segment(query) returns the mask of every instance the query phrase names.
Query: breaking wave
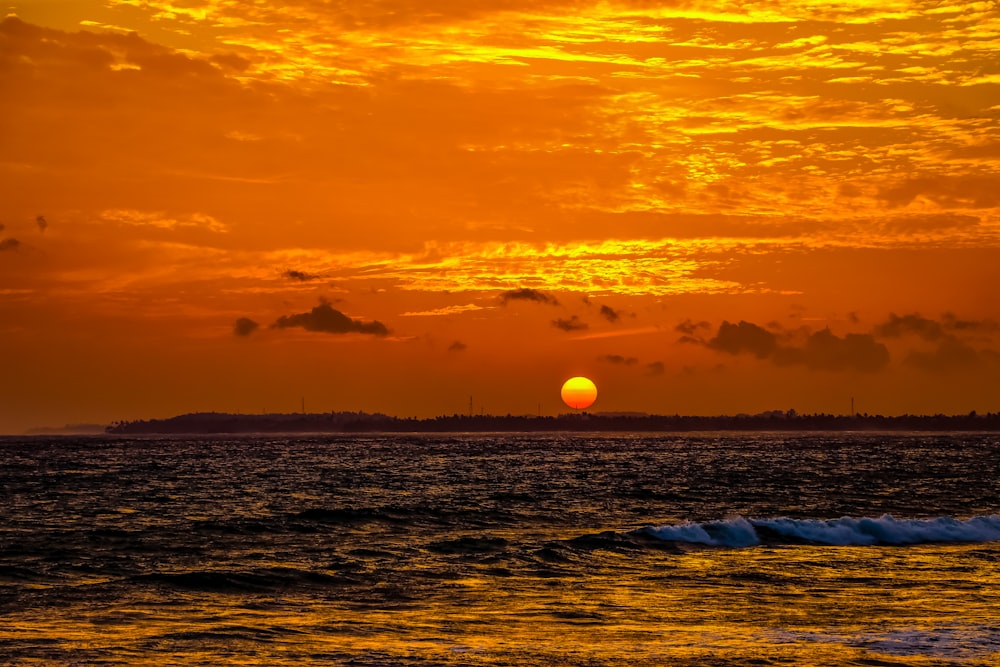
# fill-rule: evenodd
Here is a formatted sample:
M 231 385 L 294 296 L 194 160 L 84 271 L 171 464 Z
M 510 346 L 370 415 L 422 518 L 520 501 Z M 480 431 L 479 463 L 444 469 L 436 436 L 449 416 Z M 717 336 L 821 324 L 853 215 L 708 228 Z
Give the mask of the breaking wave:
M 946 516 L 927 519 L 897 519 L 888 514 L 877 518 L 801 519 L 784 518 L 750 519 L 739 517 L 718 521 L 647 527 L 636 532 L 665 541 L 737 548 L 769 543 L 789 542 L 839 546 L 894 545 L 908 545 L 928 543 L 961 542 L 971 543 L 1000 541 L 1000 515 L 984 515 L 962 520 Z

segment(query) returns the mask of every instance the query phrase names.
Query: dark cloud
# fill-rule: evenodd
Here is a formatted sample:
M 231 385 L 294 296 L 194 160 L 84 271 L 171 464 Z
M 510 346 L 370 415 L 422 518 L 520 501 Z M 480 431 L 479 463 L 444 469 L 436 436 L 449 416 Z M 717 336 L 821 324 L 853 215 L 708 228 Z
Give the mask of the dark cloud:
M 721 325 L 715 337 L 708 341 L 707 347 L 732 354 L 751 353 L 760 358 L 766 358 L 772 355 L 778 347 L 777 338 L 774 334 L 755 324 L 744 321 L 735 324 L 725 321 Z
M 599 314 L 603 317 L 608 321 L 613 323 L 618 321 L 621 316 L 621 312 L 614 309 L 606 305 L 602 305 L 600 308 Z
M 914 335 L 930 342 L 940 341 L 953 333 L 985 333 L 997 331 L 1000 327 L 997 322 L 989 319 L 981 320 L 962 320 L 952 313 L 946 311 L 938 321 L 924 317 L 917 313 L 908 314 L 900 316 L 891 313 L 887 321 L 875 327 L 874 334 L 886 338 L 897 338 L 906 335 Z
M 282 273 L 283 277 L 293 280 L 303 282 L 311 281 L 319 278 L 318 275 L 296 270 L 287 270 Z
M 145 40 L 133 32 L 124 34 L 83 31 L 70 33 L 26 23 L 13 15 L 0 21 L 0 33 L 21 50 L 38 59 L 33 65 L 76 65 L 78 70 L 101 71 L 109 68 L 116 63 L 116 54 L 128 62 L 140 66 L 143 72 L 165 77 L 187 74 L 198 75 L 214 74 L 218 78 L 218 71 L 206 61 L 198 60 Z
M 941 319 L 943 327 L 949 330 L 967 332 L 990 332 L 997 331 L 1000 327 L 997 322 L 988 319 L 979 321 L 971 320 L 959 320 L 953 313 L 947 312 L 943 314 Z
M 917 313 L 908 314 L 901 316 L 891 313 L 887 321 L 874 327 L 874 334 L 886 338 L 896 338 L 909 334 L 916 335 L 929 341 L 939 340 L 944 334 L 942 327 L 938 322 L 921 316 Z
M 975 367 L 985 361 L 990 361 L 1000 357 L 995 352 L 987 351 L 980 352 L 953 336 L 946 336 L 933 351 L 914 351 L 907 355 L 904 363 L 915 368 L 933 373 L 937 373 Z
M 957 334 L 972 334 L 993 332 L 1000 328 L 997 323 L 991 320 L 961 320 L 951 313 L 944 313 L 939 324 L 940 333 L 932 338 L 924 336 L 925 339 L 936 344 L 932 350 L 915 350 L 910 352 L 904 360 L 904 364 L 929 372 L 945 372 L 1000 362 L 1000 353 L 989 349 L 978 350 L 959 338 Z
M 810 334 L 803 347 L 780 347 L 775 351 L 774 361 L 781 365 L 802 364 L 812 369 L 825 370 L 853 370 L 867 372 L 875 372 L 885 367 L 889 361 L 889 353 L 887 348 L 870 334 L 847 334 L 841 338 L 827 328 Z
M 223 69 L 227 69 L 239 72 L 245 71 L 252 63 L 248 60 L 234 53 L 213 55 L 209 60 Z
M 554 305 L 558 305 L 558 301 L 554 298 L 538 290 L 531 288 L 521 288 L 517 290 L 512 290 L 505 292 L 500 295 L 500 300 L 504 305 L 513 300 L 530 301 L 546 304 Z
M 870 334 L 850 334 L 840 337 L 831 332 L 828 328 L 809 334 L 802 346 L 783 345 L 777 335 L 755 324 L 743 321 L 736 325 L 724 320 L 716 336 L 705 345 L 713 349 L 733 354 L 752 354 L 760 359 L 768 359 L 778 365 L 803 365 L 811 369 L 832 370 L 854 370 L 866 372 L 875 372 L 885 367 L 889 361 L 889 350 Z
M 449 345 L 448 350 L 450 352 L 459 352 L 463 351 L 467 349 L 467 345 L 465 343 L 456 340 Z
M 258 329 L 259 325 L 257 322 L 246 317 L 242 317 L 236 320 L 233 330 L 234 335 L 242 337 L 248 336 Z
M 386 336 L 389 332 L 387 328 L 383 323 L 377 321 L 365 322 L 352 319 L 332 307 L 324 301 L 307 313 L 295 314 L 281 317 L 270 326 L 274 328 L 283 328 L 300 327 L 310 331 L 321 332 L 335 334 L 358 333 L 369 334 L 377 336 Z
M 608 354 L 601 357 L 597 360 L 618 365 L 633 365 L 638 363 L 638 359 L 634 357 L 627 357 L 616 354 Z
M 0 232 L 1 232 L 5 229 L 5 225 L 1 223 L 0 224 Z
M 8 238 L 0 240 L 0 251 L 12 250 L 16 250 L 20 246 L 20 242 L 14 238 Z
M 930 372 L 942 372 L 975 366 L 980 362 L 980 353 L 972 347 L 952 336 L 948 336 L 932 351 L 912 351 L 903 362 L 909 365 Z
M 896 339 L 908 337 L 921 340 L 933 347 L 910 351 L 904 360 L 904 364 L 929 372 L 941 372 L 970 367 L 991 361 L 1000 355 L 990 350 L 978 350 L 959 337 L 985 336 L 1000 329 L 1000 325 L 992 320 L 963 320 L 951 313 L 945 313 L 937 320 L 914 313 L 899 315 L 891 313 L 885 321 L 875 326 L 871 333 L 861 334 L 855 333 L 838 336 L 828 329 L 812 332 L 805 328 L 787 331 L 770 331 L 753 323 L 741 322 L 737 325 L 724 321 L 717 335 L 706 343 L 707 347 L 732 354 L 752 354 L 781 366 L 798 365 L 821 370 L 850 370 L 875 373 L 887 366 L 890 358 L 888 348 L 877 339 Z M 852 313 L 850 319 L 855 322 L 859 319 Z M 697 342 L 689 336 L 685 342 Z
M 645 375 L 656 376 L 663 375 L 665 372 L 665 367 L 664 363 L 660 361 L 656 361 L 647 364 L 645 368 Z
M 575 314 L 571 318 L 567 319 L 560 318 L 552 321 L 553 326 L 567 332 L 588 329 L 588 324 L 579 319 Z
M 40 231 L 44 233 L 46 230 L 49 224 L 46 219 L 43 215 L 37 215 L 36 218 L 36 223 Z
M 705 329 L 705 330 L 710 329 L 710 324 L 706 321 L 695 322 L 690 319 L 687 319 L 675 326 L 675 330 L 688 336 L 692 336 L 700 330 Z

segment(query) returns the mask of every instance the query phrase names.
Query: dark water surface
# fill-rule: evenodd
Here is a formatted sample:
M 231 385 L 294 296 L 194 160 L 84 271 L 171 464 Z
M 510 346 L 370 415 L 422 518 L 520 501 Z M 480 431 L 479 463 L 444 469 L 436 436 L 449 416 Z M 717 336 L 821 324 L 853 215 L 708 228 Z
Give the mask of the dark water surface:
M 0 664 L 688 665 L 1000 665 L 1000 437 L 974 434 L 428 435 L 126 439 L 92 438 L 0 438 Z

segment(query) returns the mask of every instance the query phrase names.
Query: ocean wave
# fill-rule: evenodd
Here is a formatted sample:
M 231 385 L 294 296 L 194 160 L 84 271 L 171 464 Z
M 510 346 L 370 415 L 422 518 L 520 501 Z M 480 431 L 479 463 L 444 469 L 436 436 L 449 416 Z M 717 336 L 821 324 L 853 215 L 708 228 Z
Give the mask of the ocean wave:
M 426 505 L 384 505 L 376 506 L 312 507 L 288 516 L 291 520 L 296 521 L 335 525 L 357 525 L 369 523 L 411 524 L 415 522 L 430 523 L 448 523 L 458 516 L 463 516 L 460 510 Z
M 798 519 L 784 517 L 763 519 L 736 517 L 718 521 L 647 527 L 634 532 L 664 541 L 736 548 L 747 547 L 770 543 L 793 542 L 835 546 L 906 545 L 932 543 L 974 543 L 1000 541 L 1000 514 L 977 516 L 962 520 L 947 516 L 925 519 L 897 519 L 888 514 L 876 518 Z
M 437 541 L 428 545 L 428 550 L 443 554 L 487 554 L 501 551 L 508 546 L 508 541 L 502 538 L 486 536 L 480 537 L 463 537 L 455 539 Z
M 992 656 L 1000 652 L 1000 628 L 988 625 L 951 626 L 898 628 L 881 633 L 860 633 L 852 635 L 833 632 L 776 631 L 767 634 L 767 638 L 777 643 L 805 642 L 826 643 L 837 643 L 885 655 L 905 657 L 922 657 L 961 661 Z
M 343 580 L 335 576 L 319 572 L 289 568 L 276 567 L 242 571 L 218 571 L 212 570 L 175 573 L 151 573 L 133 576 L 129 579 L 134 583 L 160 585 L 185 590 L 222 593 L 258 592 L 279 588 L 285 589 L 291 586 L 328 586 L 342 584 Z

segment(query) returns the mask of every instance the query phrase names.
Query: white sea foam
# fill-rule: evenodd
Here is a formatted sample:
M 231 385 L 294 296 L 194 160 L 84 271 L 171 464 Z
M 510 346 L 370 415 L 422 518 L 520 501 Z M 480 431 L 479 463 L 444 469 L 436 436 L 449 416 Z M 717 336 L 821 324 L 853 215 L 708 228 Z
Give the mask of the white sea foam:
M 761 519 L 747 519 L 737 517 L 723 521 L 699 523 L 688 522 L 681 524 L 646 528 L 645 532 L 657 539 L 715 546 L 738 547 L 754 546 L 766 540 L 768 534 L 818 544 L 839 546 L 858 545 L 902 545 L 941 542 L 983 542 L 1000 541 L 1000 515 L 978 516 L 963 520 L 945 516 L 928 519 L 898 519 L 886 514 L 877 518 L 863 518 L 845 517 L 830 520 L 781 518 Z
M 736 517 L 723 521 L 700 523 L 686 522 L 682 524 L 670 526 L 650 527 L 645 529 L 648 534 L 665 541 L 685 542 L 715 546 L 744 547 L 753 546 L 759 544 L 760 540 L 752 524 L 742 517 Z
M 984 542 L 1000 540 L 1000 516 L 995 515 L 974 517 L 966 520 L 960 520 L 947 516 L 928 519 L 897 519 L 887 514 L 877 518 L 857 518 L 847 517 L 831 520 L 797 520 L 784 518 L 756 520 L 750 522 L 757 528 L 765 527 L 781 535 L 808 540 L 812 542 L 831 545 L 914 544 L 934 542 Z

